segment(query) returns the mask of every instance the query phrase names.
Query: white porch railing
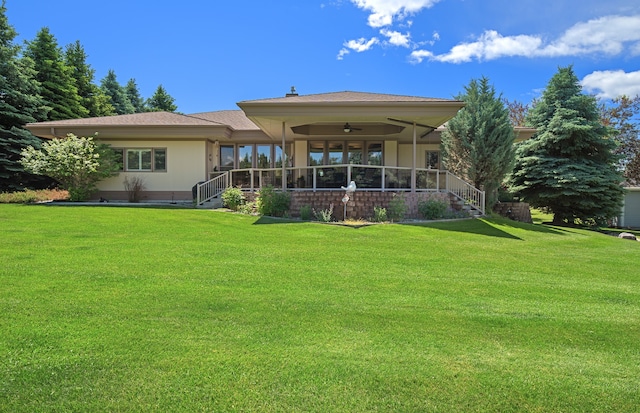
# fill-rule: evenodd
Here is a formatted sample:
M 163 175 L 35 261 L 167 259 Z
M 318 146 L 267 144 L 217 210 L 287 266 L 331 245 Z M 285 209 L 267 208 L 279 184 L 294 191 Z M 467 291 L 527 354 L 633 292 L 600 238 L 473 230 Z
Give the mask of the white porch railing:
M 370 165 L 341 164 L 286 168 L 286 187 L 294 191 L 340 190 L 352 180 L 356 181 L 358 189 L 373 191 L 412 191 L 412 168 Z M 232 186 L 253 192 L 268 185 L 278 188 L 282 188 L 282 168 L 248 168 L 246 169 L 236 169 L 221 173 L 209 181 L 198 185 L 197 203 L 200 204 L 218 196 L 228 187 Z M 416 192 L 443 191 L 449 192 L 484 214 L 485 210 L 485 193 L 445 170 L 417 168 L 415 172 Z
M 446 174 L 446 185 L 447 191 L 451 193 L 471 206 L 479 211 L 484 215 L 485 213 L 485 192 L 480 190 L 458 177 L 447 171 Z
M 197 185 L 196 202 L 197 205 L 200 205 L 220 195 L 224 190 L 230 186 L 229 176 L 229 172 L 220 172 L 218 175 L 207 181 Z

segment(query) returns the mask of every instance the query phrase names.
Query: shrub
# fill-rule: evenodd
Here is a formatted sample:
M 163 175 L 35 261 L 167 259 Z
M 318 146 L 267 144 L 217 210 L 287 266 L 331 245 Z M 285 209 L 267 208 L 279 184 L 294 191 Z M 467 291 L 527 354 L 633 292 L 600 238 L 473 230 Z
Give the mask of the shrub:
M 403 220 L 407 210 L 406 204 L 403 193 L 395 193 L 389 203 L 387 211 L 388 218 L 392 221 L 398 221 Z
M 30 203 L 57 200 L 67 200 L 69 196 L 68 192 L 64 190 L 52 189 L 48 190 L 29 190 L 13 192 L 6 192 L 0 193 L 0 203 Z
M 376 222 L 383 222 L 387 221 L 387 212 L 386 208 L 375 206 L 374 207 L 374 212 L 373 221 Z
M 240 206 L 244 203 L 245 199 L 244 193 L 242 191 L 239 187 L 230 187 L 225 190 L 222 195 L 222 199 L 225 206 L 232 210 L 237 211 Z
M 333 208 L 333 204 L 330 204 L 330 208 L 318 211 L 313 211 L 314 215 L 318 221 L 323 222 L 331 222 L 332 220 Z
M 146 189 L 145 183 L 143 178 L 138 176 L 133 176 L 131 177 L 125 176 L 123 183 L 128 196 L 128 201 L 135 203 L 140 202 L 142 196 L 142 192 Z
M 237 211 L 243 214 L 251 215 L 255 214 L 257 210 L 257 206 L 256 202 L 248 202 L 242 204 L 238 207 Z
M 418 212 L 426 219 L 430 220 L 443 218 L 448 209 L 448 205 L 445 201 L 437 199 L 430 199 L 418 202 Z
M 312 209 L 310 205 L 305 205 L 300 208 L 300 218 L 307 221 L 311 219 L 312 215 Z
M 285 215 L 288 211 L 290 206 L 290 193 L 283 191 L 276 191 L 273 186 L 265 186 L 259 192 L 257 202 L 257 209 L 259 213 L 263 215 L 280 217 Z

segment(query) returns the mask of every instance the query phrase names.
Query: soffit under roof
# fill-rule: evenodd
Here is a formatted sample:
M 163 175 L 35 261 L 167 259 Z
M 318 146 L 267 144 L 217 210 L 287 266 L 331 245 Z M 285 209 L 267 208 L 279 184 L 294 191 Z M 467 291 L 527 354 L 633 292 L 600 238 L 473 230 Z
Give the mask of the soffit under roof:
M 336 130 L 328 136 L 341 136 L 348 135 L 342 130 L 342 126 L 347 123 L 362 130 L 358 135 L 373 137 L 386 135 L 384 131 L 394 127 L 403 126 L 396 136 L 400 139 L 412 139 L 413 129 L 410 125 L 414 122 L 423 126 L 418 128 L 418 133 L 422 134 L 441 125 L 450 119 L 464 106 L 464 102 L 454 100 L 368 93 L 347 91 L 303 96 L 294 95 L 282 98 L 265 99 L 239 102 L 238 106 L 245 112 L 246 116 L 263 130 L 274 140 L 282 139 L 282 123 L 285 122 L 285 139 L 307 138 L 313 134 L 295 133 L 295 131 L 328 129 Z M 380 128 L 380 124 L 389 126 L 389 128 Z M 348 136 L 357 134 L 352 132 Z

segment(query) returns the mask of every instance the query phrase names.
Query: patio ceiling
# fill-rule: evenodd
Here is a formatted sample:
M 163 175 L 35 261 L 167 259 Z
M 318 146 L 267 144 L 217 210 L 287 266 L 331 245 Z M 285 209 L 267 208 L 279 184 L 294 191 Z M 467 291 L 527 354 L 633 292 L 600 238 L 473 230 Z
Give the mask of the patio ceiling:
M 420 136 L 438 127 L 453 117 L 465 105 L 461 101 L 404 96 L 351 92 L 337 92 L 324 94 L 300 96 L 291 94 L 284 98 L 269 99 L 239 102 L 238 106 L 245 112 L 246 116 L 262 129 L 273 140 L 282 140 L 282 123 L 285 122 L 285 136 L 286 140 L 307 139 L 311 136 L 339 137 L 344 138 L 357 136 L 361 139 L 387 137 L 394 137 L 401 141 L 411 141 L 413 137 L 413 123 L 417 123 L 417 134 Z M 344 126 L 347 122 L 351 127 L 351 132 L 346 132 Z

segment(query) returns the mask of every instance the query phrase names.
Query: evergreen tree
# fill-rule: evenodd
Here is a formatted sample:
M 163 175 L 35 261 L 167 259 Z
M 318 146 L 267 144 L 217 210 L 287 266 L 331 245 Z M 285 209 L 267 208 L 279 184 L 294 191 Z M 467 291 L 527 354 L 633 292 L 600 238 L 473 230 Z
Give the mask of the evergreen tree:
M 5 0 L 0 7 L 0 192 L 20 190 L 26 187 L 39 187 L 45 184 L 40 177 L 27 173 L 19 162 L 21 158 L 21 151 L 28 146 L 40 147 L 40 140 L 24 129 L 24 125 L 46 115 L 47 110 L 39 93 L 39 83 L 34 79 L 35 75 L 32 61 L 27 58 L 19 59 L 20 47 L 12 43 L 17 35 L 13 27 L 9 25 L 6 15 Z
M 46 27 L 39 31 L 35 39 L 27 44 L 25 55 L 35 61 L 36 79 L 41 85 L 41 94 L 47 105 L 51 107 L 49 114 L 44 118 L 38 118 L 39 121 L 73 119 L 86 117 L 90 111 L 84 108 L 73 77 L 71 68 L 66 65 L 63 59 L 63 54 L 54 37 Z
M 146 101 L 147 110 L 152 112 L 157 111 L 161 111 L 174 112 L 177 110 L 177 106 L 174 103 L 174 98 L 169 95 L 162 85 L 159 85 L 155 92 L 153 96 Z
M 108 98 L 94 83 L 95 70 L 86 62 L 87 56 L 80 42 L 76 41 L 66 47 L 65 54 L 65 63 L 71 70 L 71 74 L 74 79 L 83 106 L 87 109 L 89 117 L 95 117 L 113 115 L 115 111 Z
M 136 113 L 140 113 L 145 111 L 144 99 L 142 97 L 140 93 L 137 85 L 135 79 L 131 78 L 128 82 L 125 87 L 125 93 L 133 106 Z
M 509 113 L 501 96 L 497 96 L 494 88 L 487 78 L 483 77 L 478 81 L 474 79 L 465 88 L 465 93 L 458 95 L 456 99 L 465 101 L 465 107 L 459 111 L 455 117 L 448 122 L 447 127 L 442 134 L 442 149 L 443 161 L 451 172 L 471 182 L 477 187 L 486 192 L 487 206 L 490 210 L 497 201 L 498 189 L 505 177 L 512 169 L 514 157 L 514 145 L 515 135 L 509 119 Z
M 135 109 L 127 96 L 124 88 L 118 83 L 115 72 L 111 69 L 110 69 L 105 77 L 101 81 L 101 90 L 110 98 L 110 102 L 118 115 L 135 113 Z
M 600 224 L 619 213 L 624 192 L 621 186 L 622 176 L 616 167 L 617 159 L 613 152 L 616 147 L 615 140 L 608 138 L 612 131 L 601 123 L 595 98 L 583 94 L 578 80 L 571 66 L 560 69 L 552 78 L 544 91 L 542 99 L 532 108 L 528 116 L 529 125 L 537 128 L 536 136 L 518 145 L 515 167 L 510 180 L 511 186 L 532 206 L 545 208 L 554 214 L 553 224 L 573 223 L 577 220 L 585 224 Z

